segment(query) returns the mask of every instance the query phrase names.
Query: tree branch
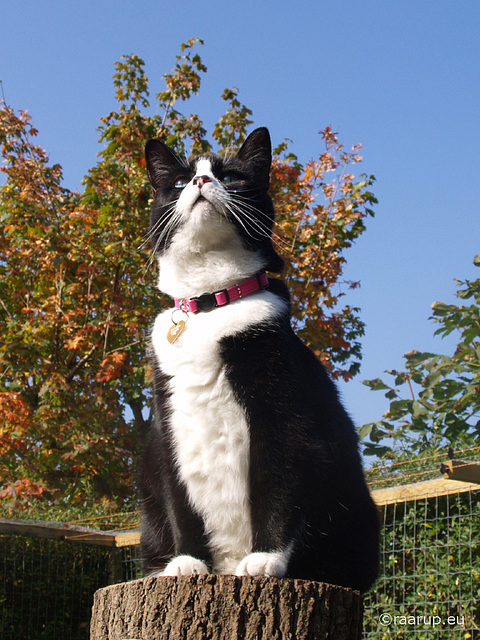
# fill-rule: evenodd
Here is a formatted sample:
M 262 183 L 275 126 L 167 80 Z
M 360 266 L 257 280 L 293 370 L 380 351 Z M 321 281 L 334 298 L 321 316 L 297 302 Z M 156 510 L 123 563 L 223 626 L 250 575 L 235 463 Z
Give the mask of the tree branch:
M 73 378 L 76 374 L 92 355 L 98 347 L 96 343 L 83 357 L 75 366 L 70 372 L 66 378 L 67 382 L 71 382 Z

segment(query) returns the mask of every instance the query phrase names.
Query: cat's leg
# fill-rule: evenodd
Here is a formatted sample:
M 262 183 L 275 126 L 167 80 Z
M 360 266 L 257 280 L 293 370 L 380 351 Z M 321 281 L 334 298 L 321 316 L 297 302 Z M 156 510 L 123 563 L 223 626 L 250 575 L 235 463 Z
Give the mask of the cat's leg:
M 281 432 L 283 426 L 277 422 L 275 435 L 270 434 L 264 424 L 255 423 L 256 417 L 252 419 L 250 451 L 250 518 L 252 530 L 252 551 L 242 559 L 237 566 L 235 572 L 239 576 L 266 576 L 279 578 L 290 575 L 290 565 L 297 553 L 305 534 L 305 513 L 303 508 L 304 484 L 300 471 L 291 463 L 288 445 L 279 446 L 276 441 L 277 433 Z M 273 415 L 273 411 L 266 415 Z
M 166 434 L 159 429 L 150 437 L 149 446 L 145 448 L 141 479 L 143 499 L 142 530 L 142 545 L 143 565 L 147 576 L 171 576 L 209 573 L 213 562 L 203 521 L 197 512 L 191 507 L 184 484 L 178 478 L 171 441 Z
M 190 530 L 187 517 L 182 533 L 177 528 L 177 534 L 172 537 L 170 523 L 166 522 L 160 535 L 158 529 L 154 531 L 146 529 L 145 516 L 142 537 L 142 551 L 144 568 L 147 576 L 175 576 L 195 574 L 205 574 L 210 573 L 209 564 L 211 567 L 212 561 L 210 552 L 203 542 L 204 538 L 196 522 L 190 520 Z M 165 544 L 167 538 L 170 542 Z M 194 533 L 198 532 L 198 538 Z
M 177 479 L 177 474 L 173 473 L 163 485 L 168 496 L 168 520 L 173 534 L 174 548 L 173 555 L 163 570 L 161 575 L 170 576 L 210 573 L 213 565 L 213 558 L 208 543 L 208 538 L 203 520 L 199 514 L 193 509 L 188 498 L 186 489 L 182 482 Z
M 173 535 L 174 546 L 173 553 L 160 575 L 172 576 L 210 573 L 213 562 L 212 554 L 209 548 L 203 520 L 191 507 L 182 484 L 176 481 L 170 487 L 170 495 L 169 522 Z
M 161 510 L 153 513 L 151 507 L 150 510 L 144 509 L 143 519 L 142 548 L 143 564 L 146 575 L 150 577 L 167 576 L 177 576 L 195 574 L 205 574 L 210 572 L 205 562 L 191 555 L 176 555 L 176 547 L 189 546 L 188 542 L 178 539 L 174 541 L 168 521 Z M 196 549 L 195 552 L 201 553 L 201 549 Z
M 151 503 L 148 510 L 144 508 L 142 516 L 142 531 L 141 542 L 142 564 L 145 575 L 150 576 L 156 576 L 161 575 L 166 564 L 171 557 L 174 550 L 174 544 L 169 525 L 163 511 L 158 507 L 154 510 Z
M 236 576 L 264 576 L 281 578 L 288 574 L 289 564 L 296 548 L 297 548 L 303 520 L 298 512 L 283 494 L 280 482 L 276 487 L 268 486 L 268 482 L 264 480 L 266 486 L 259 491 L 252 491 L 251 512 L 252 531 L 254 543 L 251 552 L 240 561 L 235 571 Z M 264 498 L 269 495 L 273 497 L 269 501 Z

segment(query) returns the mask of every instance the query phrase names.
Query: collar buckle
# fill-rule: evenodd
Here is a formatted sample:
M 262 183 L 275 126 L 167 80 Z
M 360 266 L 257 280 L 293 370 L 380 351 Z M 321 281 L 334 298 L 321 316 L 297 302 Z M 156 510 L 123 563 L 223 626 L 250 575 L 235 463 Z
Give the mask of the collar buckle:
M 197 303 L 197 307 L 199 311 L 206 312 L 213 310 L 217 306 L 217 302 L 214 293 L 205 293 L 195 298 L 195 302 Z

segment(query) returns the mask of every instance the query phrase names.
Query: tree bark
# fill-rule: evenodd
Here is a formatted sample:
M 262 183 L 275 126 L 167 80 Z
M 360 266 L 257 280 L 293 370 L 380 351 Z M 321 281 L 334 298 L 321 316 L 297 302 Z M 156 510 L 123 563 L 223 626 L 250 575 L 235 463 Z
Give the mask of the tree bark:
M 245 578 L 228 575 L 194 575 L 196 576 L 148 578 L 114 585 L 99 590 L 95 593 L 91 624 L 91 640 L 335 640 L 360 640 L 362 633 L 362 599 L 359 592 L 318 582 L 260 577 Z

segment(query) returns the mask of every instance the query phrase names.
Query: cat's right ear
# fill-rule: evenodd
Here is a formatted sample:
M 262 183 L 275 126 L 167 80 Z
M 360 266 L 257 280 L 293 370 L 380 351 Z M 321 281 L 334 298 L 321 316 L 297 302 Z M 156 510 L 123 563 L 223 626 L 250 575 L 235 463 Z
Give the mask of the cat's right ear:
M 145 155 L 147 174 L 154 191 L 157 191 L 167 176 L 175 169 L 184 169 L 184 164 L 180 158 L 168 147 L 161 141 L 155 139 L 151 139 L 147 141 L 145 148 Z
M 268 190 L 271 161 L 271 141 L 269 132 L 266 127 L 259 127 L 249 134 L 247 138 L 238 152 L 238 157 L 244 161 L 252 163 L 254 167 L 256 177 L 261 184 Z

